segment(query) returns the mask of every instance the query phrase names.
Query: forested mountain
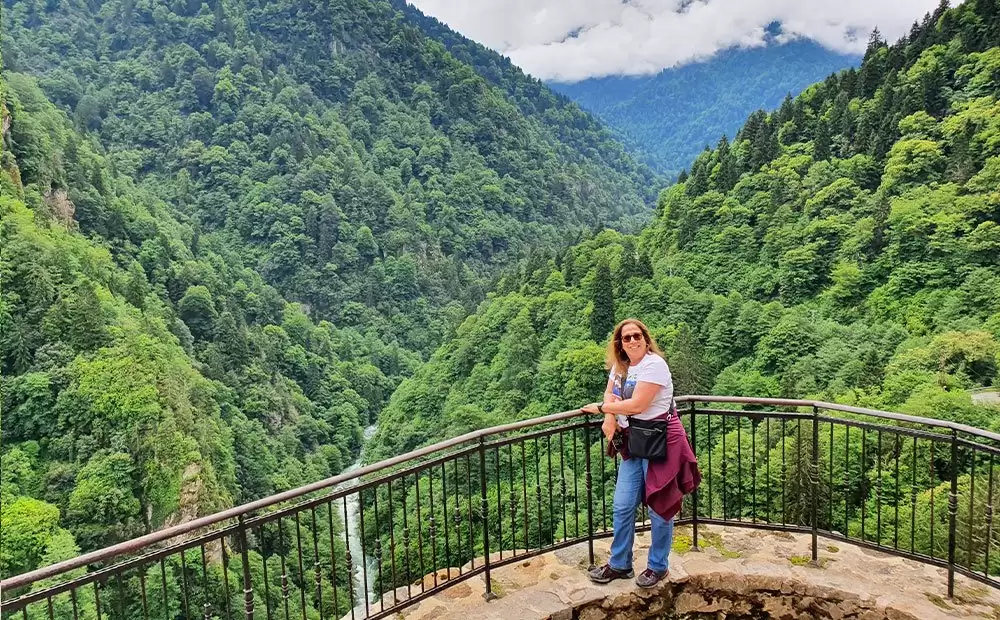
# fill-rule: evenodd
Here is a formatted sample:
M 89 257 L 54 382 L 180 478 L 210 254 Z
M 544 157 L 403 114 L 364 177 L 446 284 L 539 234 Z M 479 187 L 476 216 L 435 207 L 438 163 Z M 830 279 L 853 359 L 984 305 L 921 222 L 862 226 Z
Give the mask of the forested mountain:
M 642 77 L 615 76 L 589 79 L 574 83 L 550 83 L 553 89 L 567 96 L 605 121 L 640 151 L 653 166 L 672 177 L 689 165 L 705 146 L 716 142 L 721 135 L 734 136 L 750 113 L 758 109 L 772 109 L 778 107 L 786 96 L 798 94 L 805 88 L 835 72 L 859 65 L 860 57 L 832 52 L 811 41 L 797 41 L 779 44 L 769 35 L 767 47 L 726 50 L 707 60 L 664 70 L 654 76 Z
M 2 394 L 2 504 L 4 529 L 0 573 L 6 576 L 175 522 L 337 473 L 358 455 L 362 427 L 373 422 L 391 392 L 483 297 L 501 267 L 539 245 L 558 245 L 604 222 L 632 230 L 651 213 L 658 180 L 575 105 L 541 88 L 517 101 L 476 73 L 385 2 L 280 3 L 64 2 L 5 1 L 3 13 L 3 149 L 0 158 L 0 390 Z
M 0 508 L 4 527 L 0 571 L 6 577 L 153 529 L 330 475 L 351 462 L 360 447 L 361 426 L 373 417 L 393 385 L 373 363 L 396 354 L 379 341 L 308 318 L 222 244 L 200 242 L 191 222 L 175 216 L 172 208 L 113 169 L 95 141 L 75 133 L 67 116 L 49 103 L 32 79 L 12 73 L 3 84 L 4 151 L 0 160 L 0 242 L 3 450 L 0 460 Z M 142 241 L 134 254 L 124 252 L 111 240 L 81 235 L 74 220 L 73 194 L 103 205 L 128 236 L 119 243 Z
M 908 36 L 890 46 L 875 34 L 860 68 L 833 75 L 771 112 L 753 112 L 731 142 L 724 138 L 697 158 L 680 183 L 662 191 L 655 221 L 635 237 L 607 230 L 555 256 L 540 254 L 501 280 L 496 291 L 414 377 L 402 383 L 385 409 L 370 455 L 374 459 L 472 428 L 576 407 L 601 395 L 603 344 L 616 319 L 636 315 L 652 326 L 667 352 L 679 392 L 818 398 L 956 420 L 985 428 L 1000 429 L 997 411 L 973 406 L 966 389 L 1000 380 L 1000 193 L 1000 80 L 1000 13 L 991 2 L 970 1 L 948 11 L 943 5 Z
M 1000 383 L 1000 6 L 990 0 L 970 0 L 951 10 L 944 4 L 906 37 L 890 45 L 874 35 L 859 69 L 834 74 L 772 112 L 753 112 L 735 136 L 700 154 L 678 183 L 661 192 L 655 220 L 636 237 L 606 230 L 556 254 L 537 253 L 502 278 L 494 292 L 427 363 L 395 390 L 365 455 L 372 461 L 475 428 L 572 409 L 599 398 L 605 385 L 604 345 L 616 321 L 632 315 L 646 321 L 665 351 L 677 393 L 810 398 L 905 412 L 1000 431 L 1000 409 L 973 405 L 968 389 Z M 948 557 L 949 496 L 954 471 L 958 505 L 989 515 L 986 498 L 999 489 L 980 461 L 977 493 L 975 461 L 956 471 L 935 462 L 934 449 L 910 452 L 882 439 L 882 433 L 844 426 L 819 435 L 819 471 L 832 473 L 815 480 L 797 458 L 811 449 L 811 423 L 764 424 L 736 417 L 697 434 L 698 457 L 717 464 L 699 490 L 701 515 L 751 521 L 781 514 L 781 522 L 806 524 L 814 513 L 817 526 L 890 547 L 909 539 L 916 553 L 938 558 Z M 579 443 L 535 445 L 522 478 L 526 499 L 556 490 L 556 503 L 547 510 L 524 500 L 525 523 L 536 523 L 520 542 L 510 527 L 499 545 L 537 547 L 557 543 L 578 506 L 550 480 L 573 478 Z M 977 571 L 1000 572 L 1000 557 L 988 554 L 987 516 L 953 550 Z M 502 505 L 514 486 L 499 481 L 488 505 Z M 458 504 L 462 491 L 451 491 L 440 503 Z M 816 513 L 796 498 L 819 500 Z M 742 475 L 725 479 L 725 462 Z
M 375 328 L 409 348 L 430 351 L 439 337 L 440 309 L 455 299 L 474 304 L 491 270 L 537 242 L 560 243 L 566 231 L 608 222 L 627 228 L 639 221 L 655 197 L 655 178 L 608 139 L 608 133 L 564 101 L 550 102 L 551 114 L 525 114 L 507 97 L 383 2 L 291 3 L 243 3 L 136 5 L 114 1 L 95 12 L 82 2 L 47 5 L 16 1 L 4 14 L 7 69 L 35 74 L 53 101 L 70 109 L 79 128 L 96 132 L 112 152 L 116 168 L 137 177 L 160 197 L 183 206 L 203 234 L 217 233 L 240 244 L 252 266 L 290 298 L 307 303 L 316 315 L 345 324 Z M 81 225 L 103 235 L 114 234 L 88 204 L 77 204 Z M 574 149 L 557 137 L 574 129 L 582 124 Z
M 591 152 L 593 135 L 607 135 L 607 130 L 598 119 L 584 111 L 565 96 L 558 93 L 558 89 L 526 74 L 506 57 L 499 54 L 449 28 L 434 17 L 426 15 L 405 0 L 391 0 L 393 5 L 432 38 L 443 43 L 454 57 L 474 68 L 477 73 L 504 90 L 524 114 L 542 119 L 549 125 L 555 128 L 561 140 L 584 152 Z M 618 142 L 603 142 L 600 157 L 610 165 L 617 167 L 623 159 Z M 645 158 L 643 151 L 635 151 L 635 157 Z

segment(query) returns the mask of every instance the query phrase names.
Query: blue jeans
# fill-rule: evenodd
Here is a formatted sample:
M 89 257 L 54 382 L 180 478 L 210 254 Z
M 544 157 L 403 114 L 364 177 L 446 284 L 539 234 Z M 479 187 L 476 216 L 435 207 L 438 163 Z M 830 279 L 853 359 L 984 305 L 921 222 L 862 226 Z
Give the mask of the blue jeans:
M 649 463 L 647 459 L 632 458 L 620 461 L 613 503 L 613 537 L 609 562 L 610 567 L 617 570 L 626 571 L 632 568 L 633 546 L 635 531 L 636 511 L 642 499 L 645 482 L 645 474 Z M 649 512 L 652 528 L 652 539 L 646 567 L 658 573 L 668 570 L 668 555 L 672 544 L 674 520 L 667 521 L 650 509 Z

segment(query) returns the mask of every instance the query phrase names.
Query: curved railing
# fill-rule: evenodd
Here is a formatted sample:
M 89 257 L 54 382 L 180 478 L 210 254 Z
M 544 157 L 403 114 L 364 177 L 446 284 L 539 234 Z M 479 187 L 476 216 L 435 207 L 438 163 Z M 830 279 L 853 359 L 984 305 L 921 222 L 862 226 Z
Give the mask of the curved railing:
M 611 535 L 611 505 L 617 461 L 606 458 L 599 417 L 571 411 L 469 433 L 331 478 L 0 581 L 3 617 L 100 618 L 258 617 L 263 618 L 382 618 L 465 579 L 482 574 L 490 598 L 492 569 L 564 546 L 588 542 L 593 563 L 593 539 Z M 719 524 L 810 533 L 815 561 L 819 535 L 907 557 L 947 569 L 946 588 L 951 597 L 956 573 L 999 587 L 1000 557 L 993 525 L 993 499 L 1000 486 L 994 462 L 1000 454 L 1000 435 L 955 423 L 814 401 L 689 395 L 676 399 L 704 478 L 697 492 L 686 498 L 677 525 L 690 524 L 693 547 L 698 548 L 700 524 Z

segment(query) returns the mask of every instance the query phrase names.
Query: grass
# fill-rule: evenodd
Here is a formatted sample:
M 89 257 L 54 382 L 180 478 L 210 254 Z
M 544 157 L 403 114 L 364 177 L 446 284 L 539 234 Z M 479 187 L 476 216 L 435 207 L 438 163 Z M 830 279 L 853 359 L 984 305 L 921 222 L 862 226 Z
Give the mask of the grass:
M 942 609 L 947 610 L 953 610 L 952 606 L 947 603 L 942 597 L 938 595 L 933 593 L 925 592 L 925 595 L 930 602 Z
M 716 548 L 722 557 L 734 559 L 742 557 L 740 552 L 728 549 L 724 545 L 721 535 L 710 531 L 703 530 L 699 532 L 699 546 L 702 550 L 708 547 Z M 692 536 L 687 534 L 675 534 L 672 547 L 672 551 L 682 555 L 690 552 L 694 549 Z
M 686 535 L 675 535 L 673 542 L 672 550 L 679 554 L 685 554 L 691 551 L 693 545 L 692 538 Z
M 813 566 L 811 555 L 809 556 L 801 555 L 790 556 L 789 560 L 792 565 L 799 566 Z M 835 560 L 831 558 L 820 557 L 818 560 L 818 568 L 826 568 L 827 565 Z
M 491 581 L 491 592 L 498 597 L 503 597 L 507 592 L 505 587 L 495 579 Z

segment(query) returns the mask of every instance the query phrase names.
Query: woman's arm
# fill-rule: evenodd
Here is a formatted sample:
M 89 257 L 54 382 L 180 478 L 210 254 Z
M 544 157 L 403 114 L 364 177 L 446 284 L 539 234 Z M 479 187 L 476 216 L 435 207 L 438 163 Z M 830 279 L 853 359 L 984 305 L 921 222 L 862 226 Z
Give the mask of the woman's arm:
M 661 386 L 655 383 L 641 381 L 636 384 L 631 397 L 623 400 L 613 401 L 606 400 L 602 403 L 592 403 L 582 408 L 583 412 L 623 415 L 627 416 L 638 414 L 647 409 L 655 397 Z

